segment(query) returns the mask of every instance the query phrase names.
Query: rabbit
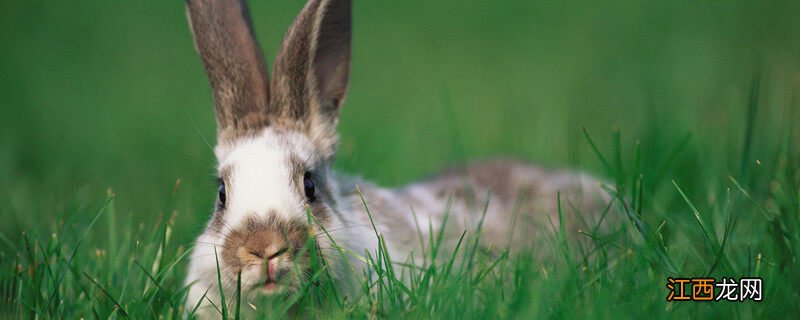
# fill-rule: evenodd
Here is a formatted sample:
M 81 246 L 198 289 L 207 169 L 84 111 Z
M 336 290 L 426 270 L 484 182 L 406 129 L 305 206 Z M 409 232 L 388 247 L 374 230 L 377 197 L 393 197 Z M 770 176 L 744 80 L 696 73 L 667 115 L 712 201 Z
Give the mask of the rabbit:
M 190 259 L 186 284 L 190 287 L 186 303 L 188 311 L 200 306 L 200 312 L 216 312 L 221 303 L 220 291 L 233 298 L 239 285 L 244 297 L 296 292 L 308 277 L 309 250 L 302 249 L 310 234 L 316 239 L 316 249 L 344 288 L 353 287 L 354 278 L 367 265 L 356 255 L 372 252 L 378 247 L 377 233 L 383 234 L 391 256 L 401 260 L 413 252 L 420 253 L 420 238 L 427 239 L 428 222 L 435 231 L 447 220 L 444 242 L 452 247 L 464 229 L 474 230 L 483 219 L 482 244 L 522 248 L 530 244 L 539 226 L 558 226 L 559 192 L 566 211 L 576 208 L 600 208 L 606 199 L 600 190 L 600 181 L 584 173 L 543 169 L 517 160 L 501 159 L 472 163 L 397 189 L 382 188 L 367 181 L 333 171 L 332 166 L 336 156 L 338 115 L 346 98 L 351 58 L 351 0 L 310 0 L 296 18 L 283 39 L 270 78 L 255 36 L 246 2 L 242 0 L 187 0 L 187 13 L 196 48 L 210 82 L 215 108 L 217 143 L 214 150 L 218 165 L 219 190 L 214 212 L 201 235 L 197 238 Z

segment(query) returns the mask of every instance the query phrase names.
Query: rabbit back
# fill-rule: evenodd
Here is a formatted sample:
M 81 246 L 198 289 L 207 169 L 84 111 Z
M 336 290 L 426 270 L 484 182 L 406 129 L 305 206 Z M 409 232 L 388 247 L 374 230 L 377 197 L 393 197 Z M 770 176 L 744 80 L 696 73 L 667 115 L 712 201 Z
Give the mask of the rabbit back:
M 432 231 L 436 233 L 443 229 L 443 246 L 453 249 L 463 232 L 474 233 L 480 226 L 482 246 L 500 249 L 507 247 L 517 250 L 533 246 L 548 232 L 556 232 L 562 222 L 568 233 L 577 233 L 579 229 L 590 230 L 596 227 L 611 197 L 601 188 L 601 181 L 585 173 L 565 170 L 552 170 L 510 159 L 496 159 L 448 169 L 437 175 L 422 181 L 394 189 L 383 188 L 359 179 L 343 176 L 338 176 L 343 202 L 351 211 L 352 223 L 359 225 L 371 225 L 367 210 L 372 217 L 378 232 L 384 235 L 391 252 L 397 258 L 402 259 L 412 251 L 421 253 Z M 559 209 L 563 215 L 563 220 L 559 218 Z

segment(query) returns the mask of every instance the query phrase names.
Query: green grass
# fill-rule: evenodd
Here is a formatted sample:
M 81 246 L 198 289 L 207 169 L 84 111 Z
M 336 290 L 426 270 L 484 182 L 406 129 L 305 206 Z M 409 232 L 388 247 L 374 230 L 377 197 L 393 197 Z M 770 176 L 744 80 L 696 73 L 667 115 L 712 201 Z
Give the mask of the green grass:
M 284 299 L 269 296 L 256 303 L 260 314 L 306 318 L 434 317 L 439 318 L 790 318 L 800 312 L 800 204 L 800 60 L 800 5 L 796 1 L 656 2 L 625 1 L 612 3 L 500 1 L 474 3 L 412 0 L 355 4 L 353 79 L 339 129 L 343 135 L 336 168 L 391 186 L 413 181 L 455 162 L 504 153 L 551 166 L 580 168 L 605 178 L 615 199 L 605 216 L 621 224 L 611 229 L 577 230 L 542 228 L 542 241 L 519 255 L 487 253 L 477 243 L 481 230 L 466 230 L 457 250 L 441 247 L 439 237 L 427 238 L 423 262 L 388 256 L 381 247 L 369 254 L 374 281 L 362 281 L 362 297 L 343 296 L 319 258 L 303 294 Z M 183 281 L 191 242 L 208 218 L 213 198 L 213 116 L 208 85 L 192 46 L 181 1 L 128 4 L 91 0 L 76 6 L 38 1 L 5 1 L 0 4 L 0 275 L 0 318 L 180 318 L 187 314 Z M 668 277 L 763 277 L 764 302 L 666 303 Z M 303 3 L 299 1 L 253 1 L 251 9 L 261 43 L 270 62 L 283 32 Z M 249 303 L 229 295 L 228 315 L 252 318 Z M 595 252 L 574 242 L 577 238 L 596 244 Z
M 535 252 L 524 251 L 512 257 L 506 249 L 488 253 L 478 243 L 482 229 L 464 231 L 455 249 L 441 247 L 443 230 L 435 230 L 425 242 L 423 261 L 388 256 L 383 235 L 375 232 L 381 246 L 364 256 L 370 267 L 360 284 L 362 295 L 345 295 L 329 273 L 324 261 L 312 254 L 311 276 L 299 294 L 287 298 L 271 297 L 244 304 L 238 296 L 225 298 L 236 303 L 219 305 L 221 315 L 260 315 L 335 318 L 411 317 L 416 318 L 490 318 L 544 317 L 567 318 L 666 317 L 695 316 L 747 318 L 782 318 L 796 310 L 800 297 L 795 289 L 800 283 L 797 261 L 800 244 L 799 206 L 800 196 L 800 159 L 790 149 L 796 147 L 796 136 L 789 134 L 771 159 L 758 161 L 776 163 L 769 174 L 749 175 L 750 186 L 768 182 L 770 188 L 745 187 L 733 176 L 704 183 L 710 189 L 707 202 L 684 192 L 680 185 L 699 182 L 653 181 L 644 177 L 654 169 L 642 164 L 637 152 L 629 166 L 619 165 L 626 157 L 618 146 L 597 154 L 608 167 L 618 193 L 609 191 L 614 199 L 609 211 L 625 222 L 605 232 L 552 229 L 534 245 Z M 186 289 L 181 283 L 186 253 L 184 246 L 170 242 L 181 212 L 154 223 L 135 227 L 131 219 L 124 219 L 122 233 L 114 233 L 116 212 L 114 195 L 110 193 L 105 203 L 84 222 L 68 219 L 49 236 L 23 234 L 21 243 L 5 242 L 18 253 L 2 280 L 2 301 L 7 315 L 16 313 L 52 317 L 140 318 L 151 317 L 179 318 L 194 311 L 185 307 Z M 764 279 L 764 302 L 725 302 L 666 302 L 666 277 L 760 277 Z M 659 184 L 672 184 L 674 197 L 670 204 L 683 210 L 665 211 L 647 187 Z M 116 234 L 114 246 L 90 235 L 99 233 L 105 219 L 108 234 Z M 597 250 L 586 251 L 570 238 L 588 236 Z M 313 248 L 314 235 L 309 235 L 309 246 Z M 308 222 L 318 223 L 311 213 Z M 786 130 L 796 130 L 788 121 Z M 616 167 L 604 159 L 615 159 Z M 174 213 L 169 203 L 164 210 Z

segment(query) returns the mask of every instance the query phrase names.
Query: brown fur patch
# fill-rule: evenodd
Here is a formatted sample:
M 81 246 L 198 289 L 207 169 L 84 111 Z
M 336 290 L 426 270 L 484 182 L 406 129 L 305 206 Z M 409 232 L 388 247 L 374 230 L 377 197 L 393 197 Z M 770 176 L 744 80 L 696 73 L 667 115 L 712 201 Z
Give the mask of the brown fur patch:
M 336 127 L 339 109 L 344 101 L 348 84 L 350 64 L 351 21 L 350 0 L 329 1 L 313 0 L 308 2 L 287 32 L 277 55 L 271 89 L 270 107 L 277 111 L 272 113 L 278 118 L 298 129 L 307 133 L 323 152 L 330 157 L 336 142 Z
M 197 51 L 201 58 L 212 88 L 215 104 L 215 111 L 218 127 L 218 132 L 223 140 L 248 131 L 264 127 L 268 124 L 266 114 L 269 97 L 269 78 L 262 54 L 254 35 L 248 7 L 244 1 L 236 0 L 187 0 L 187 11 Z
M 267 219 L 248 218 L 239 226 L 231 230 L 226 237 L 221 253 L 222 258 L 226 265 L 234 270 L 241 270 L 246 267 L 259 264 L 263 258 L 268 257 L 285 248 L 290 257 L 302 249 L 310 229 L 306 223 L 298 220 L 292 221 L 285 221 L 277 219 L 275 214 L 271 213 Z
M 299 14 L 285 35 L 274 66 L 274 76 L 270 82 L 261 51 L 255 38 L 247 5 L 242 0 L 187 0 L 187 9 L 197 50 L 202 60 L 212 88 L 215 103 L 218 143 L 230 143 L 239 138 L 248 136 L 267 126 L 271 126 L 305 132 L 326 157 L 332 157 L 337 141 L 335 132 L 339 109 L 344 102 L 348 85 L 351 50 L 351 0 L 310 0 Z
M 327 162 L 321 162 L 317 163 L 313 162 L 307 163 L 301 159 L 295 156 L 290 156 L 287 160 L 287 164 L 291 168 L 292 172 L 293 179 L 292 186 L 301 197 L 305 197 L 304 178 L 306 172 L 309 172 L 314 183 L 315 187 L 315 202 L 308 203 L 311 213 L 322 223 L 328 223 L 331 219 L 331 215 L 336 211 L 329 209 L 337 206 L 336 198 L 331 191 L 331 185 L 328 180 L 328 176 Z
M 310 1 L 305 6 L 285 35 L 280 49 L 277 55 L 274 70 L 274 74 L 271 84 L 271 89 L 275 94 L 271 97 L 270 104 L 276 108 L 276 113 L 281 118 L 295 119 L 297 120 L 306 118 L 309 100 L 311 93 L 308 86 L 307 77 L 309 71 L 311 58 L 310 51 L 314 14 L 319 6 L 319 1 Z

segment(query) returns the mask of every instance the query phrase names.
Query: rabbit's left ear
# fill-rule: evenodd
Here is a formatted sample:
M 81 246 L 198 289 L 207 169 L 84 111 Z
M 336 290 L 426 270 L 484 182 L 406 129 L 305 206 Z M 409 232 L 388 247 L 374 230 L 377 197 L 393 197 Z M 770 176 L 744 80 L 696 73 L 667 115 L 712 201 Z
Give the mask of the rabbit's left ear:
M 324 148 L 331 147 L 331 154 L 335 138 L 335 127 L 338 120 L 338 112 L 344 101 L 347 92 L 351 55 L 351 0 L 310 0 L 296 19 L 286 35 L 276 59 L 271 87 L 272 94 L 270 105 L 279 109 L 280 118 L 290 120 L 300 120 L 314 139 L 322 139 L 328 141 L 314 141 Z
M 249 132 L 260 129 L 268 125 L 269 79 L 261 51 L 255 37 L 247 5 L 244 0 L 186 0 L 187 12 L 197 51 L 201 58 L 210 82 L 215 102 L 215 113 L 218 125 L 218 141 L 224 141 Z

